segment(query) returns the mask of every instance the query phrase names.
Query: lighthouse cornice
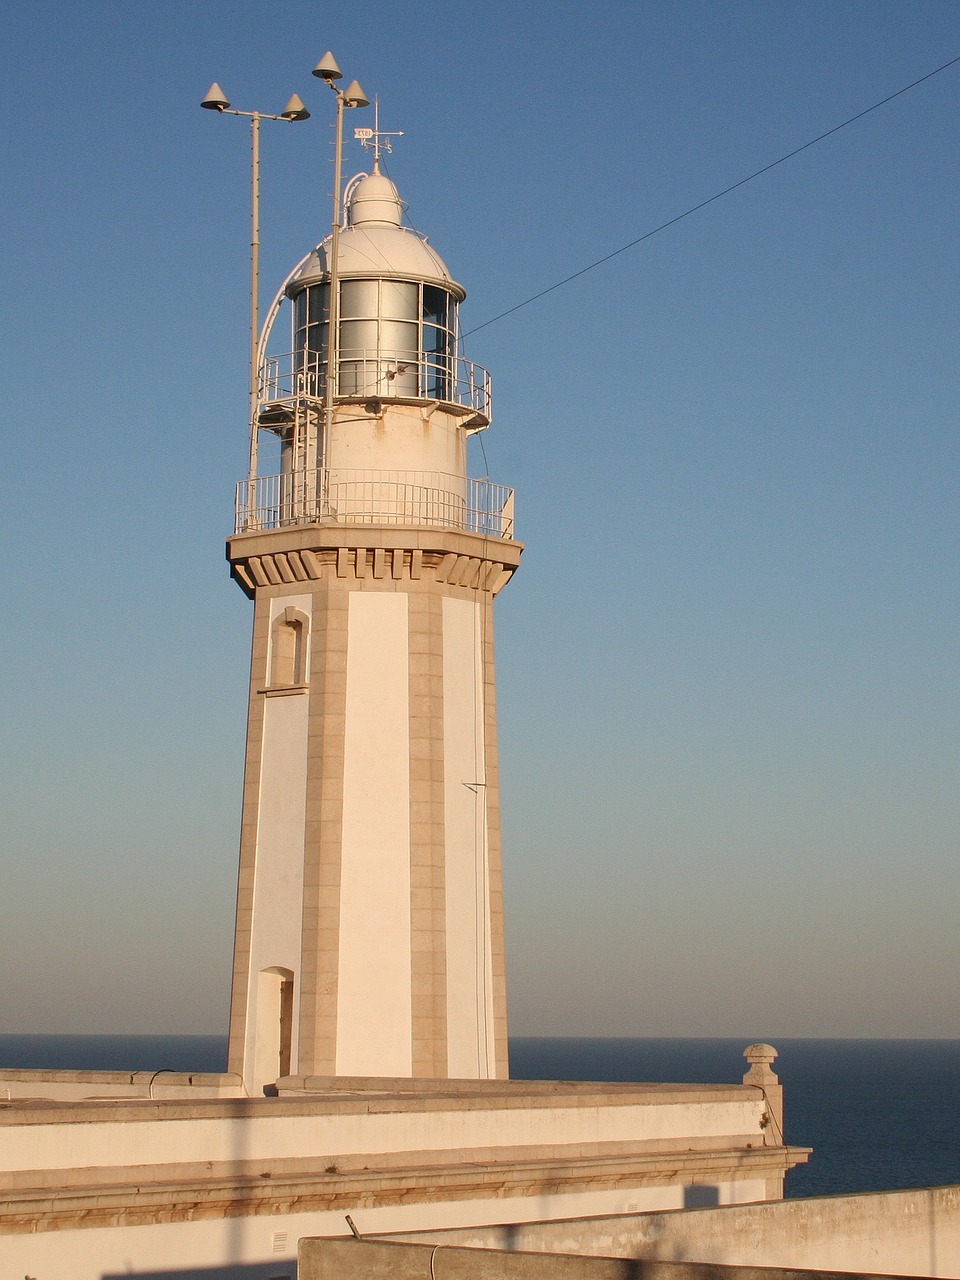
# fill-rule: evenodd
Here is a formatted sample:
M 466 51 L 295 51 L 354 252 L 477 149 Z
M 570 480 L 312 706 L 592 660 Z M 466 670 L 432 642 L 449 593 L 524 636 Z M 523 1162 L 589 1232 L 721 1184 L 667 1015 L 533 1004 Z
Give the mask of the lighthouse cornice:
M 239 533 L 227 541 L 226 553 L 234 578 L 251 599 L 260 591 L 281 593 L 302 584 L 330 581 L 373 589 L 437 584 L 447 592 L 480 590 L 496 595 L 508 583 L 519 564 L 524 545 L 514 540 L 461 530 L 387 526 L 315 524 L 276 530 Z

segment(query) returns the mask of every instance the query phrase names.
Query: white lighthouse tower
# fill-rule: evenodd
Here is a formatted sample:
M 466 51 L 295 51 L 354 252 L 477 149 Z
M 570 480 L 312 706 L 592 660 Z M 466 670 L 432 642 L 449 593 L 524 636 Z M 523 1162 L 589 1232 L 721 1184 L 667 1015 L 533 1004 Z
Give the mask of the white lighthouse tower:
M 425 238 L 402 224 L 398 191 L 376 164 L 346 186 L 343 225 L 297 265 L 282 287 L 264 325 L 249 477 L 238 486 L 236 532 L 227 545 L 232 574 L 255 604 L 229 1058 L 250 1093 L 268 1092 L 281 1076 L 505 1077 L 507 1054 L 492 603 L 519 563 L 511 491 L 467 476 L 467 438 L 490 424 L 490 382 L 486 371 L 460 358 L 457 314 L 465 293 Z M 290 339 L 283 354 L 269 354 L 284 306 L 291 312 Z

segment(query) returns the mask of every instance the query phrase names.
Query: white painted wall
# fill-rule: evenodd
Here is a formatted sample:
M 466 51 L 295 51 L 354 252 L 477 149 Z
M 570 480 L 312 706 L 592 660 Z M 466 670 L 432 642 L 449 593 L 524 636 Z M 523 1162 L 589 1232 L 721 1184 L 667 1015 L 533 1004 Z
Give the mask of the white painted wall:
M 336 1072 L 342 1075 L 411 1076 L 412 1070 L 410 862 L 409 689 L 408 599 L 404 593 L 354 592 L 349 595 L 345 722 Z
M 509 1106 L 509 1095 L 501 1105 L 477 1106 L 475 1099 L 441 1101 L 437 1106 L 377 1111 L 375 1098 L 357 1099 L 356 1110 L 344 1110 L 350 1099 L 316 1101 L 313 1107 L 263 1099 L 250 1117 L 235 1117 L 223 1103 L 167 1102 L 152 1111 L 141 1103 L 112 1102 L 88 1108 L 81 1123 L 56 1119 L 53 1111 L 0 1112 L 0 1167 L 11 1170 L 114 1167 L 121 1182 L 123 1166 L 154 1166 L 150 1176 L 162 1179 L 165 1165 L 315 1158 L 323 1167 L 341 1154 L 369 1155 L 373 1164 L 383 1152 L 413 1153 L 429 1149 L 461 1152 L 475 1148 L 580 1146 L 649 1139 L 654 1150 L 742 1144 L 744 1134 L 761 1136 L 760 1119 L 765 1106 L 757 1091 L 731 1088 L 711 1097 L 674 1102 L 660 1099 L 618 1106 L 602 1101 L 573 1106 Z M 163 1226 L 60 1231 L 0 1236 L 0 1273 L 49 1280 L 94 1280 L 130 1273 L 180 1272 L 176 1280 L 190 1280 L 191 1270 L 233 1264 L 264 1266 L 250 1280 L 266 1280 L 286 1274 L 300 1235 L 347 1234 L 342 1211 L 294 1215 L 249 1216 L 218 1222 L 171 1223 Z M 362 1232 L 389 1233 L 488 1227 L 498 1224 L 677 1209 L 683 1204 L 683 1186 L 629 1187 L 599 1191 L 482 1198 L 446 1203 L 407 1202 L 402 1205 L 349 1210 Z M 763 1197 L 764 1182 L 753 1178 L 719 1185 L 720 1202 Z M 279 1250 L 274 1247 L 282 1232 L 288 1235 Z
M 120 1102 L 110 1104 L 110 1119 L 84 1122 L 3 1123 L 0 1127 L 0 1170 L 11 1170 L 279 1159 L 345 1153 L 377 1155 L 384 1152 L 537 1146 L 632 1141 L 668 1141 L 675 1150 L 698 1146 L 701 1139 L 728 1139 L 719 1145 L 743 1145 L 742 1135 L 757 1134 L 757 1146 L 762 1144 L 760 1118 L 765 1104 L 752 1098 L 655 1105 L 542 1107 L 436 1108 L 376 1112 L 323 1110 L 322 1100 L 310 1111 L 265 1103 L 262 1116 L 234 1117 L 203 1112 L 219 1105 L 164 1103 L 155 1117 L 123 1120 L 124 1109 L 143 1105 Z M 183 1119 L 175 1119 L 179 1105 Z
M 264 698 L 264 722 L 248 992 L 244 1075 L 248 1090 L 254 1094 L 277 1077 L 279 1065 L 273 1066 L 279 1037 L 275 1026 L 258 1026 L 258 999 L 261 972 L 278 966 L 294 974 L 295 991 L 291 1072 L 296 1070 L 298 1002 L 296 998 L 300 974 L 309 694 Z M 312 610 L 312 596 L 307 594 L 275 598 L 271 601 L 270 636 L 275 618 L 291 605 L 310 618 Z
M 442 599 L 444 719 L 444 809 L 448 1074 L 455 1078 L 491 1078 L 494 1069 L 492 972 L 489 899 L 489 872 L 486 815 L 483 693 L 480 606 L 472 599 L 446 598 Z
M 352 404 L 338 407 L 327 455 L 327 464 L 334 474 L 341 469 L 369 469 L 377 471 L 430 471 L 461 478 L 460 493 L 464 491 L 462 480 L 466 473 L 466 437 L 457 419 L 438 408 L 427 414 L 418 406 L 386 405 L 383 417 L 366 416 L 361 406 Z
M 690 1212 L 681 1216 L 659 1214 L 636 1223 L 626 1241 L 630 1256 L 727 1264 L 944 1277 L 960 1277 L 960 1187 L 955 1186 L 853 1196 L 814 1197 Z
M 44 1280 L 102 1280 L 107 1276 L 175 1271 L 177 1280 L 191 1280 L 191 1271 L 236 1265 L 264 1267 L 253 1275 L 244 1270 L 244 1280 L 271 1280 L 296 1276 L 295 1255 L 300 1236 L 349 1236 L 344 1212 L 329 1211 L 298 1214 L 268 1215 L 161 1225 L 63 1231 L 0 1237 L 0 1271 L 12 1277 L 29 1276 Z M 351 1209 L 351 1215 L 362 1234 L 415 1235 L 423 1232 L 467 1229 L 471 1239 L 496 1238 L 497 1224 L 521 1223 L 535 1219 L 572 1219 L 624 1213 L 628 1204 L 649 1212 L 680 1208 L 684 1188 L 673 1186 L 593 1192 L 484 1199 Z
M 960 1276 L 960 1186 L 947 1186 L 906 1191 L 808 1198 L 669 1213 L 678 1205 L 665 1204 L 636 1217 L 607 1216 L 578 1220 L 530 1222 L 509 1230 L 495 1225 L 440 1231 L 431 1235 L 420 1232 L 394 1238 L 481 1248 L 508 1248 L 523 1251 L 670 1261 L 915 1276 L 948 1277 Z M 735 1184 L 741 1200 L 750 1200 L 745 1184 Z M 730 1205 L 734 1197 L 721 1188 L 721 1205 Z
M 0 1236 L 0 1271 L 6 1277 L 35 1277 L 39 1280 L 105 1280 L 109 1277 L 170 1272 L 179 1280 L 190 1280 L 191 1275 L 204 1269 L 204 1280 L 217 1268 L 244 1265 L 243 1280 L 270 1280 L 296 1277 L 296 1244 L 308 1215 L 293 1217 L 242 1218 L 131 1227 L 102 1228 Z M 281 1249 L 274 1251 L 274 1239 L 287 1233 Z M 251 1273 L 245 1268 L 262 1262 L 264 1270 Z

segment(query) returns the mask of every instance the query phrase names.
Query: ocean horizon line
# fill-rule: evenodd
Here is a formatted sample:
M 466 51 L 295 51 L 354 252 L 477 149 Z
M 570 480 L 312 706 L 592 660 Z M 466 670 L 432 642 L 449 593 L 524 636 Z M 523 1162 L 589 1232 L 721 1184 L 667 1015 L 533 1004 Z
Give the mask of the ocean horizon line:
M 624 1041 L 639 1040 L 691 1040 L 742 1041 L 746 1044 L 761 1041 L 849 1042 L 960 1043 L 960 1036 L 910 1035 L 807 1035 L 786 1034 L 748 1035 L 683 1033 L 677 1034 L 631 1034 L 520 1032 L 509 1034 L 509 1040 L 567 1040 L 574 1041 L 593 1040 Z M 162 1031 L 145 1031 L 137 1030 L 96 1032 L 0 1030 L 0 1038 L 9 1037 L 93 1039 L 120 1038 L 161 1039 L 228 1039 L 228 1032 Z

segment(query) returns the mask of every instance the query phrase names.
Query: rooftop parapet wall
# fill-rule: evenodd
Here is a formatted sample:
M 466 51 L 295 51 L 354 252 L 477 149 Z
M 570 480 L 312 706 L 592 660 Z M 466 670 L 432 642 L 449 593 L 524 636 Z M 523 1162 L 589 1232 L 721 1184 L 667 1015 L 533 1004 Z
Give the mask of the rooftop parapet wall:
M 298 1270 L 299 1280 L 421 1280 L 427 1276 L 442 1280 L 812 1280 L 812 1275 L 831 1280 L 882 1280 L 883 1273 L 812 1272 L 747 1266 L 719 1266 L 680 1262 L 649 1262 L 635 1260 L 436 1246 L 359 1241 L 305 1239 L 300 1242 Z
M 339 1088 L 271 1099 L 167 1098 L 161 1105 L 139 1099 L 0 1105 L 0 1166 L 5 1169 L 229 1160 L 241 1149 L 249 1159 L 279 1159 L 316 1153 L 366 1153 L 527 1148 L 579 1148 L 628 1141 L 656 1148 L 758 1150 L 774 1144 L 766 1131 L 766 1103 L 760 1091 L 747 1086 L 607 1085 L 526 1086 L 520 1082 L 460 1087 L 443 1082 L 427 1093 L 398 1087 L 391 1081 L 365 1091 Z
M 75 1230 L 98 1226 L 139 1226 L 157 1222 L 320 1213 L 336 1235 L 347 1212 L 359 1213 L 369 1231 L 417 1230 L 679 1207 L 692 1187 L 710 1187 L 714 1202 L 737 1203 L 779 1195 L 784 1173 L 808 1153 L 773 1142 L 763 1094 L 752 1086 L 613 1085 L 456 1081 L 400 1081 L 365 1079 L 323 1087 L 320 1081 L 281 1081 L 297 1091 L 273 1098 L 205 1099 L 201 1097 L 0 1102 L 0 1234 Z
M 0 1100 L 0 1236 L 60 1237 L 50 1257 L 73 1256 L 75 1236 L 89 1237 L 90 1229 L 177 1226 L 177 1246 L 188 1259 L 198 1225 L 246 1219 L 249 1239 L 264 1235 L 266 1222 L 284 1223 L 281 1234 L 337 1236 L 345 1231 L 345 1214 L 359 1215 L 365 1231 L 382 1235 L 455 1229 L 528 1230 L 529 1224 L 679 1208 L 690 1203 L 736 1204 L 780 1197 L 784 1173 L 810 1153 L 782 1144 L 776 1079 L 766 1046 L 750 1046 L 763 1051 L 743 1085 L 696 1085 L 287 1077 L 277 1080 L 278 1097 L 230 1098 L 203 1097 L 203 1088 L 235 1088 L 235 1077 L 103 1072 L 7 1072 L 9 1082 L 40 1089 L 156 1089 L 163 1079 L 168 1096 Z
M 676 1273 L 677 1280 L 696 1276 L 695 1264 L 707 1264 L 712 1272 L 742 1276 L 758 1265 L 846 1273 L 877 1271 L 885 1274 L 960 1277 L 960 1186 L 842 1196 L 817 1197 L 625 1216 L 605 1216 L 410 1234 L 406 1241 L 455 1248 L 498 1249 L 629 1258 L 633 1277 L 667 1280 L 676 1260 L 691 1268 Z M 452 1273 L 438 1269 L 439 1276 L 452 1280 Z
M 206 1098 L 227 1098 L 244 1096 L 241 1076 L 225 1073 L 185 1073 L 164 1069 L 156 1071 L 106 1071 L 53 1070 L 6 1068 L 0 1070 L 0 1101 L 26 1100 L 91 1101 L 116 1098 L 151 1099 L 179 1097 Z
M 652 1259 L 676 1258 L 741 1266 L 760 1259 L 767 1266 L 859 1271 L 875 1268 L 891 1274 L 960 1278 L 960 1186 L 846 1196 L 812 1197 L 759 1205 L 737 1205 L 682 1214 L 653 1214 L 636 1221 L 631 1239 L 623 1241 L 633 1256 Z

